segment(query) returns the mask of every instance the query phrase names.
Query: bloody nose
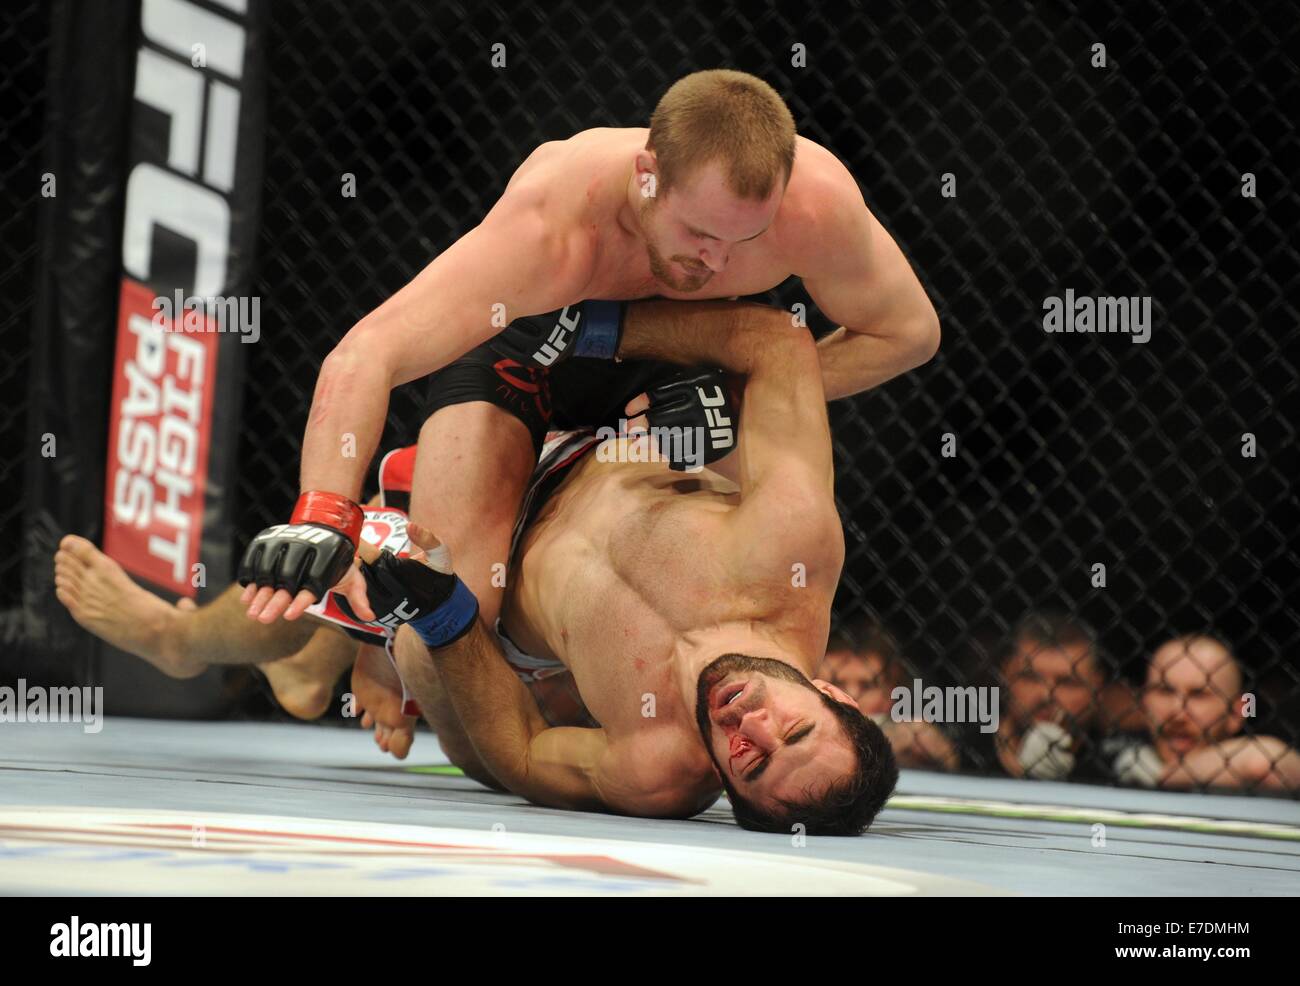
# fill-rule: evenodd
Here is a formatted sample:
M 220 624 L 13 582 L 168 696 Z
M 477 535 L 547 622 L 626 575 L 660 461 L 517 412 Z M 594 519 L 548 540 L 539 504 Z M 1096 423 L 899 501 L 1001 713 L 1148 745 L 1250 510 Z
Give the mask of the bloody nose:
M 752 745 L 748 739 L 738 733 L 732 736 L 730 742 L 730 756 L 734 758 L 741 755 L 750 749 Z

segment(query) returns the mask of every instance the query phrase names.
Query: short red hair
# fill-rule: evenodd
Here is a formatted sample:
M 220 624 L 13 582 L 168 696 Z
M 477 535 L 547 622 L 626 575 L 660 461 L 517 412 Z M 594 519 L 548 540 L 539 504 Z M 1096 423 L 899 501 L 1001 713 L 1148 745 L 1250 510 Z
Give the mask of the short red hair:
M 744 72 L 721 69 L 696 72 L 679 80 L 668 89 L 652 113 L 647 149 L 656 153 L 660 188 L 665 191 L 693 174 L 701 166 L 717 161 L 722 162 L 731 191 L 742 199 L 766 200 L 778 181 L 784 184 L 790 177 L 795 154 L 796 129 L 792 115 L 780 95 L 763 80 Z

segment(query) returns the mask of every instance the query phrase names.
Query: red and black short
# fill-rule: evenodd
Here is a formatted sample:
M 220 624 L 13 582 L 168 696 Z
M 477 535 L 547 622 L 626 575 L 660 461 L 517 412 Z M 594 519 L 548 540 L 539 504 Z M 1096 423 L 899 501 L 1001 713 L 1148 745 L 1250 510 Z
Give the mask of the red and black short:
M 549 370 L 527 367 L 511 358 L 501 356 L 487 344 L 481 345 L 429 377 L 425 417 L 444 407 L 481 400 L 502 408 L 519 419 L 529 430 L 535 453 L 540 453 L 547 431 L 584 428 L 617 427 L 628 400 L 682 371 L 680 367 L 660 361 L 627 360 L 622 362 L 574 357 Z

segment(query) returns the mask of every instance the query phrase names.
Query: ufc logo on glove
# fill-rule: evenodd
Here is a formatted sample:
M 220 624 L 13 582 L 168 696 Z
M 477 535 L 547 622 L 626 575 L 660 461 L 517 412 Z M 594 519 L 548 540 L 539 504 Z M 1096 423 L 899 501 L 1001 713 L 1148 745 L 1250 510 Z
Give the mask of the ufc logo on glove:
M 734 443 L 734 432 L 731 419 L 726 413 L 727 397 L 721 386 L 715 386 L 713 396 L 708 395 L 703 387 L 697 387 L 697 393 L 700 403 L 705 409 L 705 418 L 709 431 L 711 448 L 715 451 L 732 447 Z
M 391 612 L 376 618 L 375 622 L 395 632 L 403 624 L 411 621 L 420 615 L 420 609 L 410 607 L 408 598 L 404 598 Z

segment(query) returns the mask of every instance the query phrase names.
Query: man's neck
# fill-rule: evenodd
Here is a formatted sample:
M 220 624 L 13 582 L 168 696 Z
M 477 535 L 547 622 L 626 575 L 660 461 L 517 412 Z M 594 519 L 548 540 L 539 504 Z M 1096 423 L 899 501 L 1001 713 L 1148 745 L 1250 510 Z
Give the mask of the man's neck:
M 644 234 L 641 227 L 639 209 L 643 198 L 637 186 L 634 166 L 628 165 L 625 169 L 626 180 L 624 184 L 625 193 L 615 217 L 616 223 L 624 233 L 638 240 L 644 239 Z
M 809 650 L 806 636 L 766 623 L 747 621 L 735 621 L 688 632 L 675 642 L 673 658 L 677 678 L 683 694 L 693 707 L 700 673 L 713 661 L 725 654 L 736 654 L 778 660 L 790 665 L 810 679 L 814 677 L 822 655 Z

